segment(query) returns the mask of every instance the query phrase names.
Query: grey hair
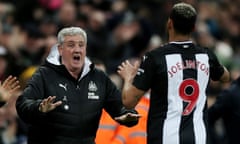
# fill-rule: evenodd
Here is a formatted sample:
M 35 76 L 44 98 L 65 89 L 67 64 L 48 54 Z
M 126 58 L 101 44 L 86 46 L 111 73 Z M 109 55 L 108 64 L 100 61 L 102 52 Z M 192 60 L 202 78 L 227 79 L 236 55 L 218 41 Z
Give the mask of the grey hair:
M 85 43 L 87 43 L 87 35 L 85 31 L 86 30 L 81 29 L 83 28 L 77 27 L 66 27 L 68 28 L 64 28 L 61 30 L 60 31 L 57 36 L 57 39 L 59 44 L 63 43 L 65 35 L 66 36 L 70 36 L 79 35 L 83 36 Z

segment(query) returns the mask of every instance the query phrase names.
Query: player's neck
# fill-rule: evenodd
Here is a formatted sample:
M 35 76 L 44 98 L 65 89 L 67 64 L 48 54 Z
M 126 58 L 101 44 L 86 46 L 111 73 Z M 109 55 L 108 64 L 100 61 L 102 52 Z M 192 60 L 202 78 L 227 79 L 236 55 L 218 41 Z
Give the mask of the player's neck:
M 191 40 L 191 36 L 189 35 L 185 35 L 179 34 L 173 33 L 175 34 L 170 34 L 169 37 L 169 42 L 178 42 L 187 41 Z

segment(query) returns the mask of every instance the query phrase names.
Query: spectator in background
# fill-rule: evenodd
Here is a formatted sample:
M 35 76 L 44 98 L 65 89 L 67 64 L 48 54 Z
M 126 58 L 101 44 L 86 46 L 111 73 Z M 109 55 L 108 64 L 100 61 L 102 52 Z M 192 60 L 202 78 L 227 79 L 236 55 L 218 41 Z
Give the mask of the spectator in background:
M 2 82 L 0 82 L 0 106 L 3 106 L 10 98 L 12 96 L 16 90 L 20 88 L 19 83 L 19 82 L 16 77 L 14 77 L 10 75 L 11 76 L 9 76 Z
M 108 113 L 104 110 L 103 110 L 100 121 L 95 141 L 96 143 L 97 144 L 146 144 L 146 133 L 147 115 L 149 107 L 149 93 L 146 93 L 142 98 L 139 103 L 136 107 L 136 109 L 141 116 L 141 119 L 140 119 L 138 124 L 130 128 L 120 125 L 115 121 L 114 121 Z M 108 76 L 110 76 L 111 80 L 115 83 L 119 90 L 120 89 L 122 88 L 122 84 L 120 84 L 121 80 L 123 79 L 116 74 L 112 74 Z M 104 64 L 104 63 L 99 60 L 94 59 L 93 61 L 96 67 L 106 72 L 106 68 Z M 131 60 L 135 62 L 136 59 Z
M 129 11 L 122 13 L 120 13 L 120 18 L 115 21 L 117 21 L 115 26 L 112 31 L 111 40 L 110 38 L 111 46 L 109 60 L 106 64 L 107 65 L 110 72 L 115 72 L 117 68 L 117 67 L 123 60 L 134 57 L 140 57 L 146 50 L 150 42 L 150 40 L 153 35 L 152 29 L 151 28 L 146 21 L 146 20 L 140 17 L 136 16 L 133 12 Z
M 100 119 L 98 129 L 97 131 L 95 140 L 96 144 L 101 144 L 105 143 L 107 144 L 111 144 L 111 142 L 115 135 L 116 131 L 116 129 L 119 125 L 116 121 L 112 119 L 110 115 L 104 110 L 102 110 L 101 118 Z M 106 67 L 103 61 L 96 59 L 92 59 L 92 61 L 95 65 L 96 68 L 101 70 L 106 73 Z
M 142 144 L 146 144 L 147 142 L 147 132 L 146 134 L 147 128 L 147 118 L 149 106 L 149 93 L 146 93 L 141 99 L 139 103 L 136 107 L 136 109 L 141 116 L 141 117 L 138 124 L 137 125 L 130 128 L 120 125 L 114 121 L 106 111 L 103 111 L 100 121 L 100 122 L 96 137 L 96 144 Z
M 87 53 L 90 58 L 96 58 L 102 60 L 105 64 L 107 60 L 108 60 L 111 49 L 110 46 L 111 46 L 109 40 L 111 36 L 111 32 L 109 30 L 106 25 L 106 17 L 103 12 L 95 9 L 93 10 L 92 10 L 90 14 L 89 14 L 87 30 L 89 43 L 88 42 L 88 46 Z
M 5 47 L 0 46 L 0 108 L 1 106 L 0 115 L 0 143 L 7 144 L 8 142 L 10 143 L 15 142 L 16 134 L 16 130 L 17 126 L 15 124 L 16 113 L 14 113 L 15 108 L 14 104 L 15 104 L 13 100 L 16 95 L 17 91 L 20 87 L 19 82 L 16 77 L 14 77 L 11 75 L 9 75 L 10 71 L 9 70 L 10 66 L 11 66 L 8 61 L 8 53 Z M 8 105 L 4 104 L 8 103 Z
M 218 95 L 216 101 L 209 109 L 208 114 L 211 138 L 212 138 L 212 144 L 236 144 L 240 143 L 239 135 L 240 127 L 240 77 L 237 78 L 237 79 L 232 82 L 231 86 L 227 89 L 222 91 L 219 96 Z M 225 141 L 219 137 L 216 131 L 216 121 L 220 119 L 224 120 L 223 121 L 224 127 L 223 127 L 226 131 L 226 141 Z
M 51 16 L 47 17 L 44 17 L 40 22 L 38 28 L 40 32 L 41 32 L 44 37 L 55 36 L 57 33 L 58 28 L 56 24 L 56 21 L 54 17 L 50 17 Z
M 35 72 L 36 71 L 38 67 L 36 66 L 30 66 L 28 67 L 24 70 L 23 71 L 20 75 L 19 78 L 20 85 L 22 90 L 26 87 L 29 80 Z
M 87 40 L 87 35 L 85 31 L 78 27 L 67 27 L 59 31 L 57 38 L 58 38 L 58 42 L 53 48 L 46 60 L 44 65 L 40 66 L 38 70 L 34 74 L 23 92 L 18 98 L 16 104 L 17 111 L 20 118 L 29 125 L 28 138 L 28 144 L 68 144 L 66 143 L 75 144 L 83 143 L 86 144 L 94 144 L 97 129 L 102 111 L 104 109 L 114 118 L 120 123 L 130 127 L 137 124 L 139 116 L 135 110 L 127 110 L 123 107 L 121 99 L 120 92 L 103 71 L 98 71 L 86 56 Z
M 5 79 L 7 74 L 9 73 L 7 71 L 8 67 L 7 52 L 7 51 L 4 47 L 0 46 L 0 79 L 1 81 Z
M 25 27 L 24 25 L 24 29 L 26 33 L 26 35 L 25 44 L 19 48 L 17 53 L 16 56 L 17 62 L 16 62 L 20 69 L 20 73 L 29 66 L 42 64 L 44 56 L 46 51 L 45 42 L 45 38 L 39 29 L 34 25 L 26 25 Z
M 135 126 L 131 128 L 124 127 L 120 125 L 117 127 L 116 128 L 114 137 L 111 139 L 111 143 L 108 144 L 147 144 L 147 118 L 149 107 L 149 92 L 147 92 L 141 99 L 135 108 L 139 113 L 141 115 L 141 119 L 139 121 L 138 125 Z M 99 144 L 101 144 L 100 142 Z
M 15 109 L 15 104 L 16 96 L 19 92 L 18 91 L 20 87 L 19 82 L 16 77 L 14 77 L 11 75 L 10 75 L 2 82 L 1 80 L 0 85 L 0 129 L 0 143 L 3 144 L 21 144 L 23 143 L 18 143 L 18 137 L 17 133 L 18 129 L 17 116 Z M 8 103 L 7 104 L 7 105 L 4 104 Z
M 73 2 L 69 1 L 68 1 L 61 5 L 61 6 L 58 11 L 56 19 L 58 24 L 58 28 L 57 32 L 58 31 L 61 29 L 65 27 L 68 27 L 74 25 L 74 23 L 77 17 L 77 12 L 76 7 Z

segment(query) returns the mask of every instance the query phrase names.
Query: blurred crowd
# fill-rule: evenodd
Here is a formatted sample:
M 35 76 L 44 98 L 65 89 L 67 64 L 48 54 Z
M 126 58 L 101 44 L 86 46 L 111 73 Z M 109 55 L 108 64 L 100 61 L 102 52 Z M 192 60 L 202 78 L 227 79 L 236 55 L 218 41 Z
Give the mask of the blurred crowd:
M 118 86 L 121 87 L 121 80 L 116 73 L 117 67 L 121 62 L 127 59 L 133 59 L 141 57 L 145 52 L 153 49 L 167 42 L 167 34 L 165 28 L 165 24 L 172 5 L 179 1 L 173 0 L 20 0 L 0 0 L 0 81 L 4 80 L 10 74 L 19 77 L 22 89 L 25 87 L 27 81 L 46 57 L 51 47 L 57 42 L 56 37 L 58 30 L 66 26 L 79 26 L 86 30 L 88 37 L 88 41 L 87 54 L 89 58 L 100 60 L 106 65 L 106 71 Z M 223 65 L 227 67 L 231 73 L 232 80 L 236 79 L 240 74 L 240 14 L 238 10 L 240 6 L 240 0 L 182 0 L 191 4 L 197 9 L 199 16 L 197 21 L 196 30 L 193 35 L 193 41 L 202 46 L 210 48 L 216 53 Z M 17 117 L 14 104 L 15 98 L 8 105 L 0 110 L 0 144 L 20 144 L 25 143 L 27 129 L 23 123 Z M 209 104 L 214 103 L 214 99 L 220 91 L 229 86 L 214 82 L 212 82 L 208 90 Z M 219 136 L 224 136 L 224 132 L 220 123 L 219 130 Z

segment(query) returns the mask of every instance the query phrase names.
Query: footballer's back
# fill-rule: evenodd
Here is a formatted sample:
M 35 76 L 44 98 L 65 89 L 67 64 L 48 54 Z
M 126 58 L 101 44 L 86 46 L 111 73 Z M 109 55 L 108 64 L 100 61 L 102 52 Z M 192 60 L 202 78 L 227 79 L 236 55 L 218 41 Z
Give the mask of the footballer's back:
M 186 42 L 172 42 L 150 52 L 145 55 L 142 62 L 138 73 L 134 80 L 134 85 L 138 88 L 144 90 L 151 89 L 151 101 L 149 113 L 148 129 L 149 137 L 148 142 L 151 144 L 162 144 L 189 144 L 194 144 L 196 141 L 204 143 L 206 142 L 207 138 L 205 113 L 207 108 L 206 101 L 206 90 L 210 77 L 210 71 L 216 73 L 215 67 L 218 67 L 219 64 L 215 56 L 207 49 L 195 46 L 190 40 Z

